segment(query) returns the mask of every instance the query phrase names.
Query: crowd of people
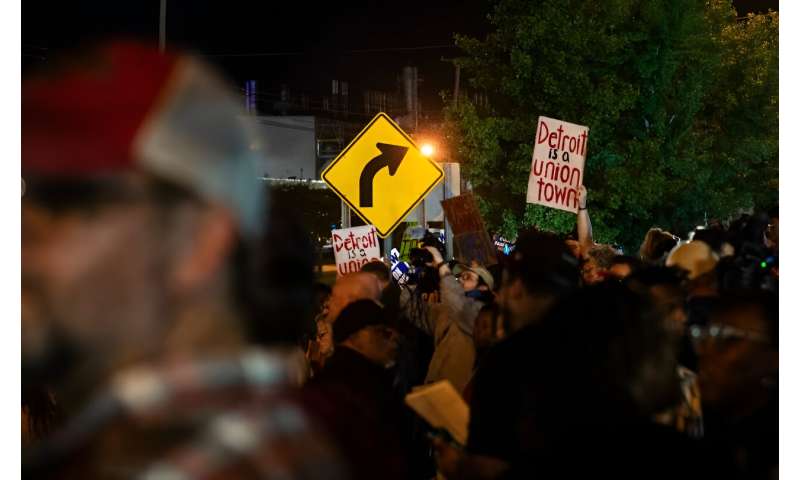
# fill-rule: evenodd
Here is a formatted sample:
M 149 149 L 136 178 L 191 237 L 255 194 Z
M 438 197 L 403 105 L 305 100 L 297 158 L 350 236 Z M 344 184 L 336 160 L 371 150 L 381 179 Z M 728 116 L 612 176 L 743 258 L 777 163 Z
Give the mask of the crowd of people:
M 141 478 L 145 479 L 234 478 L 329 479 L 690 478 L 778 478 L 778 209 L 699 227 L 683 239 L 657 227 L 648 231 L 636 253 L 593 241 L 586 188 L 582 188 L 574 235 L 561 236 L 532 229 L 519 233 L 512 250 L 490 265 L 454 261 L 435 245 L 421 245 L 427 259 L 414 270 L 415 281 L 398 284 L 386 263 L 377 260 L 327 286 L 313 281 L 312 250 L 295 223 L 273 203 L 254 169 L 255 155 L 234 99 L 209 67 L 189 57 L 160 53 L 136 43 L 109 44 L 24 81 L 22 93 L 22 166 L 25 188 L 22 200 L 22 409 L 23 477 L 28 478 Z M 463 445 L 427 424 L 402 402 L 416 386 L 447 380 L 470 407 L 467 442 Z

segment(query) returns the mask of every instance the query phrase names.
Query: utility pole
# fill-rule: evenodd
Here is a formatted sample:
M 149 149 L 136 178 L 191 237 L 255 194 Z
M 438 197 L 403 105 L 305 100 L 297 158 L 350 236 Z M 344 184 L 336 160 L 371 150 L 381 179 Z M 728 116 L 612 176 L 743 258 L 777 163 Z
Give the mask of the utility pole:
M 460 94 L 460 73 L 461 67 L 456 63 L 454 58 L 446 58 L 442 57 L 441 61 L 445 62 L 449 62 L 453 64 L 455 69 L 454 87 L 453 94 L 453 98 L 454 106 L 458 107 L 458 102 Z
M 403 68 L 402 84 L 406 110 L 409 116 L 407 124 L 404 128 L 412 128 L 416 134 L 418 127 L 418 109 L 419 105 L 418 96 L 418 85 L 419 81 L 417 67 L 407 66 Z
M 455 74 L 454 97 L 454 104 L 457 108 L 458 105 L 460 81 L 460 69 L 461 69 L 460 65 L 456 64 L 455 67 Z
M 160 11 L 159 34 L 159 50 L 162 54 L 165 50 L 166 44 L 166 18 L 167 0 L 160 0 Z

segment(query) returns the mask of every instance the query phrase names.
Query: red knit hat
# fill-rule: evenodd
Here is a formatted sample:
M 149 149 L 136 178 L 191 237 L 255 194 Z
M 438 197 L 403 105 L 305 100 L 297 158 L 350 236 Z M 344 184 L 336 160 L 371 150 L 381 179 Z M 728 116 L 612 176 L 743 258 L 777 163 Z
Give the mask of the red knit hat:
M 134 171 L 142 171 L 186 187 L 203 197 L 227 206 L 237 215 L 243 233 L 259 233 L 263 227 L 264 188 L 255 168 L 260 160 L 250 148 L 252 139 L 231 90 L 206 66 L 187 56 L 160 53 L 152 47 L 132 42 L 118 42 L 99 47 L 84 59 L 60 65 L 56 72 L 26 79 L 22 88 L 22 159 L 23 175 L 62 178 L 82 178 Z

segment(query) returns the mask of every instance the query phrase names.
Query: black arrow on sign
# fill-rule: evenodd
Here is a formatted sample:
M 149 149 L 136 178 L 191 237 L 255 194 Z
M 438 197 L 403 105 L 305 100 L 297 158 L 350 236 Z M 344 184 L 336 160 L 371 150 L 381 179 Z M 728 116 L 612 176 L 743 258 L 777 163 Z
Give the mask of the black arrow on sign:
M 382 153 L 375 157 L 368 162 L 362 171 L 360 178 L 360 186 L 359 203 L 361 207 L 373 207 L 373 183 L 375 175 L 384 167 L 388 167 L 390 176 L 394 176 L 408 149 L 408 147 L 382 143 L 377 143 L 376 146 Z

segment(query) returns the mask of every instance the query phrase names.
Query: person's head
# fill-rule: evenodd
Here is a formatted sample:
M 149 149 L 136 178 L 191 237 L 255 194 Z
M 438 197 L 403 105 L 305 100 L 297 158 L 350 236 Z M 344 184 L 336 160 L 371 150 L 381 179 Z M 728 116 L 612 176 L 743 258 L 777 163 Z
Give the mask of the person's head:
M 712 408 L 742 414 L 744 409 L 755 407 L 764 396 L 768 388 L 776 386 L 778 366 L 778 305 L 777 296 L 768 292 L 752 291 L 732 291 L 722 294 L 711 312 L 708 326 L 691 326 L 691 332 L 698 358 L 699 378 L 703 402 Z
M 609 275 L 613 278 L 621 280 L 627 277 L 638 270 L 643 266 L 642 262 L 638 259 L 631 256 L 617 255 L 612 259 L 611 264 L 608 270 Z
M 728 238 L 730 243 L 733 247 L 735 254 L 739 254 L 750 246 L 763 246 L 765 233 L 766 233 L 771 220 L 766 212 L 757 212 L 751 215 L 742 215 L 737 219 L 731 222 L 728 229 Z
M 503 274 L 502 288 L 497 297 L 502 316 L 508 327 L 506 330 L 510 333 L 530 324 L 537 323 L 557 299 L 577 288 L 579 282 L 578 261 L 569 251 L 563 241 L 554 235 L 535 231 L 526 231 L 519 236 L 515 249 L 508 258 Z
M 609 271 L 612 265 L 614 258 L 618 256 L 618 252 L 611 245 L 600 244 L 592 247 L 589 251 L 584 260 L 581 270 L 582 277 L 585 284 L 590 285 L 601 282 L 609 276 Z
M 389 266 L 381 260 L 373 260 L 363 265 L 360 271 L 363 272 L 373 274 L 378 280 L 382 290 L 388 286 L 391 280 L 391 274 Z
M 260 247 L 266 221 L 264 186 L 258 181 L 248 135 L 241 123 L 236 99 L 206 67 L 191 59 L 157 52 L 135 44 L 115 44 L 97 49 L 80 62 L 62 64 L 46 74 L 26 79 L 22 89 L 22 169 L 27 188 L 22 200 L 22 326 L 23 372 L 29 381 L 65 380 L 78 371 L 82 377 L 69 386 L 95 382 L 113 369 L 169 351 L 228 350 L 242 344 L 244 327 L 240 322 L 246 307 L 236 293 L 237 258 Z
M 643 242 L 640 247 L 639 254 L 642 260 L 646 262 L 655 263 L 662 261 L 667 254 L 678 244 L 679 238 L 666 231 L 659 228 L 651 228 L 646 234 Z
M 699 227 L 692 232 L 689 237 L 690 241 L 701 241 L 708 245 L 714 253 L 720 256 L 729 248 L 732 249 L 728 241 L 728 236 L 721 224 L 714 224 L 707 227 Z
M 469 265 L 458 264 L 453 268 L 453 272 L 465 292 L 470 292 L 475 290 L 479 290 L 485 292 L 491 292 L 494 288 L 494 280 L 490 272 L 485 268 L 476 264 Z
M 376 301 L 381 297 L 381 287 L 377 277 L 371 273 L 361 272 L 356 272 L 338 278 L 332 289 L 332 292 L 329 298 L 325 317 L 329 323 L 334 323 L 341 312 L 346 306 L 358 300 L 364 300 L 364 299 Z
M 689 280 L 694 280 L 713 271 L 719 259 L 719 258 L 705 242 L 699 241 L 694 241 L 676 246 L 669 254 L 664 265 L 668 267 L 675 267 L 686 270 Z
M 333 337 L 336 344 L 345 346 L 356 351 L 373 362 L 384 367 L 390 367 L 395 363 L 398 347 L 398 335 L 396 330 L 388 324 L 386 314 L 381 306 L 371 300 L 358 300 L 346 306 L 337 317 L 335 324 Z
M 313 292 L 314 310 L 315 314 L 319 314 L 324 310 L 327 303 L 331 295 L 332 290 L 331 287 L 324 283 L 316 282 L 313 287 Z
M 625 284 L 633 291 L 649 299 L 658 316 L 669 331 L 679 335 L 684 334 L 687 315 L 685 307 L 686 295 L 684 286 L 685 280 L 685 272 L 676 268 L 656 266 L 649 266 L 638 270 L 625 279 Z

